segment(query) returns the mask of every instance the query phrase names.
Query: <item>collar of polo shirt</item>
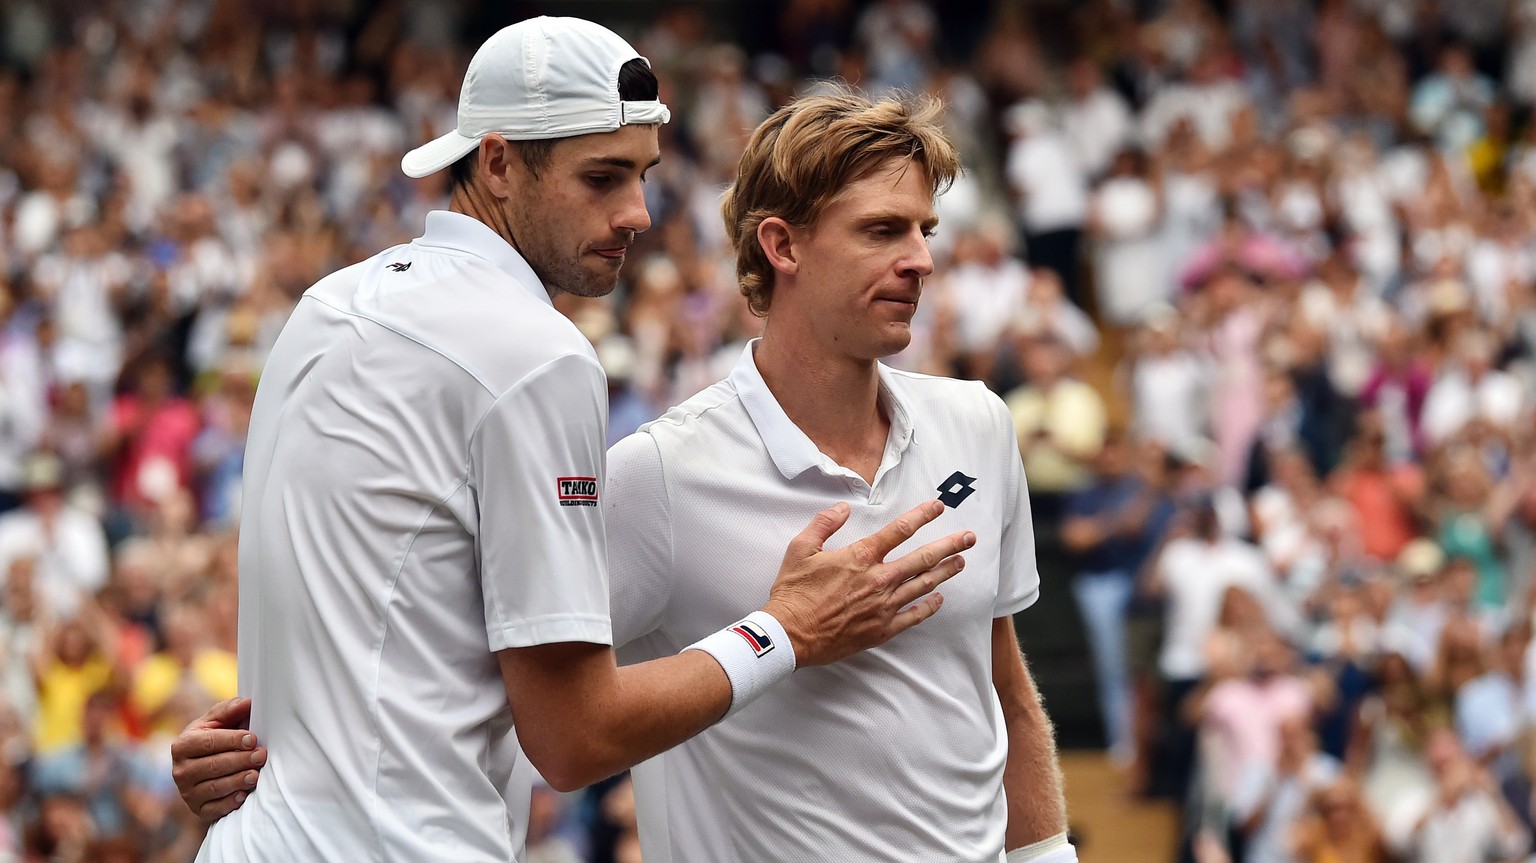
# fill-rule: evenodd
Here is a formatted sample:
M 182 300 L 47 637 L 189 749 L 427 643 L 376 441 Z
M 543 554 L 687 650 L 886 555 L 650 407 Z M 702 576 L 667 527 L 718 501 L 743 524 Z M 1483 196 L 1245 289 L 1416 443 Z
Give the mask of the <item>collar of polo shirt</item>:
M 452 211 L 434 210 L 427 214 L 424 235 L 416 240 L 416 244 L 469 254 L 484 259 L 509 275 L 532 294 L 548 305 L 552 305 L 550 294 L 536 273 L 516 249 L 487 225 L 472 217 Z
M 808 470 L 821 467 L 830 461 L 800 428 L 792 422 L 767 386 L 755 363 L 754 352 L 760 339 L 753 339 L 748 344 L 729 378 L 748 414 L 751 418 L 776 466 L 786 479 L 793 479 Z M 914 438 L 914 431 L 908 410 L 889 382 L 890 371 L 885 365 L 877 363 L 880 403 L 887 407 L 892 427 L 887 440 L 886 456 L 895 455 L 897 463 Z

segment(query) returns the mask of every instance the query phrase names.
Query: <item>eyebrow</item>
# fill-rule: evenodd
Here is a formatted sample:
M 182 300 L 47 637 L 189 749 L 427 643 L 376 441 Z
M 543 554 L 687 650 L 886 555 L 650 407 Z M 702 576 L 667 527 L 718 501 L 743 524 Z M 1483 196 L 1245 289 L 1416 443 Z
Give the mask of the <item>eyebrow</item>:
M 879 211 L 859 218 L 858 223 L 862 225 L 871 225 L 889 222 L 903 223 L 913 221 L 910 215 L 894 211 Z M 922 227 L 930 230 L 939 224 L 939 218 L 935 214 L 919 222 Z
M 618 156 L 606 156 L 602 157 L 593 157 L 584 161 L 585 165 L 590 167 L 597 166 L 606 166 L 629 170 L 634 170 L 640 166 L 635 160 Z M 644 168 L 645 171 L 661 163 L 661 158 L 658 153 Z

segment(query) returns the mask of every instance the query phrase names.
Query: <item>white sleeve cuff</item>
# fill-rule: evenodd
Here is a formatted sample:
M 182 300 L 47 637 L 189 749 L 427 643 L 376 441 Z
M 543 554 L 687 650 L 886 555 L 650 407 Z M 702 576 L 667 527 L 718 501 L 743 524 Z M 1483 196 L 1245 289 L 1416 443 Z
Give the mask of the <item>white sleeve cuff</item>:
M 794 651 L 784 628 L 773 616 L 763 611 L 756 611 L 736 623 L 715 632 L 689 646 L 683 650 L 700 650 L 709 654 L 722 666 L 732 686 L 732 702 L 724 718 L 733 716 L 774 685 L 789 676 L 796 668 Z
M 1070 844 L 1066 833 L 1061 833 L 1047 839 L 1007 852 L 1006 863 L 1078 863 L 1075 848 Z

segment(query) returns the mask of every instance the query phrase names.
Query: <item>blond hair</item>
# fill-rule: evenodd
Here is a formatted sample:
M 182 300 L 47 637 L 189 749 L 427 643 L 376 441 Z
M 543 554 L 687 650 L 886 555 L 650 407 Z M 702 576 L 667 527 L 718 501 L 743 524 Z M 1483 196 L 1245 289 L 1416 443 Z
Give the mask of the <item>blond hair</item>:
M 932 97 L 870 99 L 845 89 L 837 92 L 803 97 L 779 109 L 755 130 L 742 155 L 735 180 L 725 194 L 721 208 L 727 234 L 735 252 L 739 286 L 754 313 L 764 315 L 772 300 L 773 270 L 756 234 L 764 219 L 775 216 L 796 227 L 809 228 L 844 189 L 891 159 L 910 159 L 922 165 L 935 197 L 949 187 L 959 170 L 958 155 L 942 129 L 943 104 Z

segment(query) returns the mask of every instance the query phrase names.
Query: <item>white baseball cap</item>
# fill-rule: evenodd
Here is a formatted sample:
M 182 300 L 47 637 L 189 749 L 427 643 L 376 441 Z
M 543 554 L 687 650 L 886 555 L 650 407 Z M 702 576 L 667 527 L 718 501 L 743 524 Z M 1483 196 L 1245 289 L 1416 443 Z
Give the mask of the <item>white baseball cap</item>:
M 543 140 L 614 131 L 627 124 L 668 123 L 671 111 L 660 101 L 622 101 L 617 90 L 620 67 L 641 56 L 617 34 L 593 22 L 571 17 L 536 17 L 502 28 L 480 47 L 469 64 L 460 93 L 456 129 L 407 153 L 400 163 L 405 174 L 418 179 L 449 166 L 474 149 L 485 135 L 495 133 L 512 140 Z

